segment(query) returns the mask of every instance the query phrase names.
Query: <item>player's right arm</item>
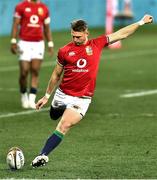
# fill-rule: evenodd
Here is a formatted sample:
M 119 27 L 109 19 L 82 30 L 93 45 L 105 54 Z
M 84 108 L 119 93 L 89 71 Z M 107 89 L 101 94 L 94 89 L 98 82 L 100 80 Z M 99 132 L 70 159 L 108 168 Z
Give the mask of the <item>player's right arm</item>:
M 18 49 L 17 48 L 17 40 L 16 39 L 18 31 L 18 27 L 20 24 L 20 18 L 14 17 L 13 20 L 12 28 L 11 35 L 11 51 L 13 54 L 17 54 Z
M 63 66 L 62 66 L 57 63 L 57 64 L 53 71 L 47 87 L 46 93 L 45 93 L 44 97 L 43 97 L 38 101 L 36 105 L 36 109 L 40 109 L 47 103 L 50 96 L 54 90 L 61 77 L 63 70 Z
M 136 23 L 129 25 L 109 35 L 108 36 L 110 45 L 111 44 L 115 42 L 126 38 L 135 32 L 141 25 L 148 24 L 153 22 L 153 17 L 150 15 L 145 15 L 141 20 Z

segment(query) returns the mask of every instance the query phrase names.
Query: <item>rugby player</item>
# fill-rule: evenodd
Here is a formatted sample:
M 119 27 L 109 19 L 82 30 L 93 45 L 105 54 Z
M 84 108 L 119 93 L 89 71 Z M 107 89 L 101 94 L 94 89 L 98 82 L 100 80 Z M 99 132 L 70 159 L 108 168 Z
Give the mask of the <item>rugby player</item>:
M 141 26 L 145 24 L 152 23 L 153 19 L 151 15 L 146 15 L 138 22 L 125 27 L 114 33 L 109 35 L 102 35 L 96 38 L 89 40 L 88 37 L 89 33 L 88 29 L 87 24 L 84 20 L 76 20 L 71 23 L 71 31 L 72 41 L 63 47 L 59 49 L 57 63 L 53 71 L 47 87 L 45 95 L 37 102 L 36 107 L 38 109 L 42 108 L 48 101 L 50 96 L 54 90 L 63 73 L 62 79 L 60 84 L 58 88 L 55 93 L 51 106 L 50 111 L 50 117 L 55 120 L 61 117 L 61 118 L 55 130 L 51 136 L 47 140 L 43 148 L 40 153 L 32 162 L 32 167 L 37 167 L 45 165 L 49 160 L 48 155 L 59 145 L 63 138 L 65 134 L 69 131 L 71 127 L 79 123 L 82 118 L 84 117 L 93 97 L 98 69 L 99 64 L 102 50 L 106 46 L 115 42 L 126 38 L 132 34 Z
M 38 83 L 39 77 L 39 72 L 42 62 L 44 54 L 45 48 L 44 39 L 44 35 L 48 43 L 48 50 L 50 55 L 53 55 L 53 46 L 54 46 L 50 29 L 50 17 L 48 7 L 39 0 L 24 0 L 16 5 L 15 9 L 13 22 L 11 36 L 11 53 L 19 55 L 19 66 L 20 70 L 19 77 L 19 82 L 21 97 L 22 108 L 30 108 L 35 109 L 35 100 L 37 92 Z M 30 83 L 28 81 L 28 77 L 30 74 Z M 19 36 L 19 42 L 16 41 Z M 30 86 L 28 91 L 28 83 Z

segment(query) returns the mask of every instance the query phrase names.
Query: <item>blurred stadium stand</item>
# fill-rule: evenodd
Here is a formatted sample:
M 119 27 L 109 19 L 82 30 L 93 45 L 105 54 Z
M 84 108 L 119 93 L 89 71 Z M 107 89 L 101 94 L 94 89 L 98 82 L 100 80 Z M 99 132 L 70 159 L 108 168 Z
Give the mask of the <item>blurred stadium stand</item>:
M 82 18 L 86 20 L 88 23 L 90 27 L 98 27 L 104 26 L 105 22 L 106 2 L 106 0 L 43 0 L 43 2 L 44 2 L 48 5 L 51 12 L 52 19 L 51 24 L 51 28 L 53 31 L 56 30 L 68 29 L 71 21 L 74 19 Z M 0 35 L 6 35 L 10 34 L 11 28 L 12 19 L 14 8 L 17 3 L 21 1 L 22 0 L 0 0 L 0 16 L 1 18 L 0 23 L 1 21 L 0 30 Z M 132 6 L 134 14 L 134 21 L 139 20 L 145 13 L 149 13 L 155 17 L 157 16 L 157 0 L 132 0 Z

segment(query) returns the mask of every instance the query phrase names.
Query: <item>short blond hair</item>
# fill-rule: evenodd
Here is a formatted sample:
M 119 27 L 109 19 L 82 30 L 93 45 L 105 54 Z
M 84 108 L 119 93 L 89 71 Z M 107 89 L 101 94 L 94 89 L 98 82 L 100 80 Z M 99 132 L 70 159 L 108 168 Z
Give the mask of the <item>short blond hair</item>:
M 84 20 L 80 19 L 76 20 L 75 19 L 72 23 L 71 21 L 71 29 L 74 31 L 83 32 L 87 30 L 88 30 L 88 26 L 86 22 Z

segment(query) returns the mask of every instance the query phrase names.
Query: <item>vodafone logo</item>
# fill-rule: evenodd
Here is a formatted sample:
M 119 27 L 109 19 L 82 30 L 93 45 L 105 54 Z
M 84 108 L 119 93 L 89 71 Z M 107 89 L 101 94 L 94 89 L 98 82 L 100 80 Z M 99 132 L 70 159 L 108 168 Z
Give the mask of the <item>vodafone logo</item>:
M 79 73 L 85 73 L 89 72 L 89 69 L 87 69 L 83 68 L 87 65 L 87 60 L 82 58 L 77 61 L 77 66 L 78 68 L 77 69 L 73 69 L 72 72 Z
M 36 28 L 40 27 L 40 24 L 38 24 L 39 21 L 39 17 L 36 15 L 32 15 L 30 18 L 30 23 L 27 24 L 27 26 L 31 27 L 35 27 Z
M 86 59 L 79 59 L 77 62 L 77 67 L 80 68 L 84 68 L 87 64 L 87 63 Z
M 39 17 L 36 15 L 32 15 L 30 18 L 30 22 L 33 24 L 37 24 L 39 20 Z

